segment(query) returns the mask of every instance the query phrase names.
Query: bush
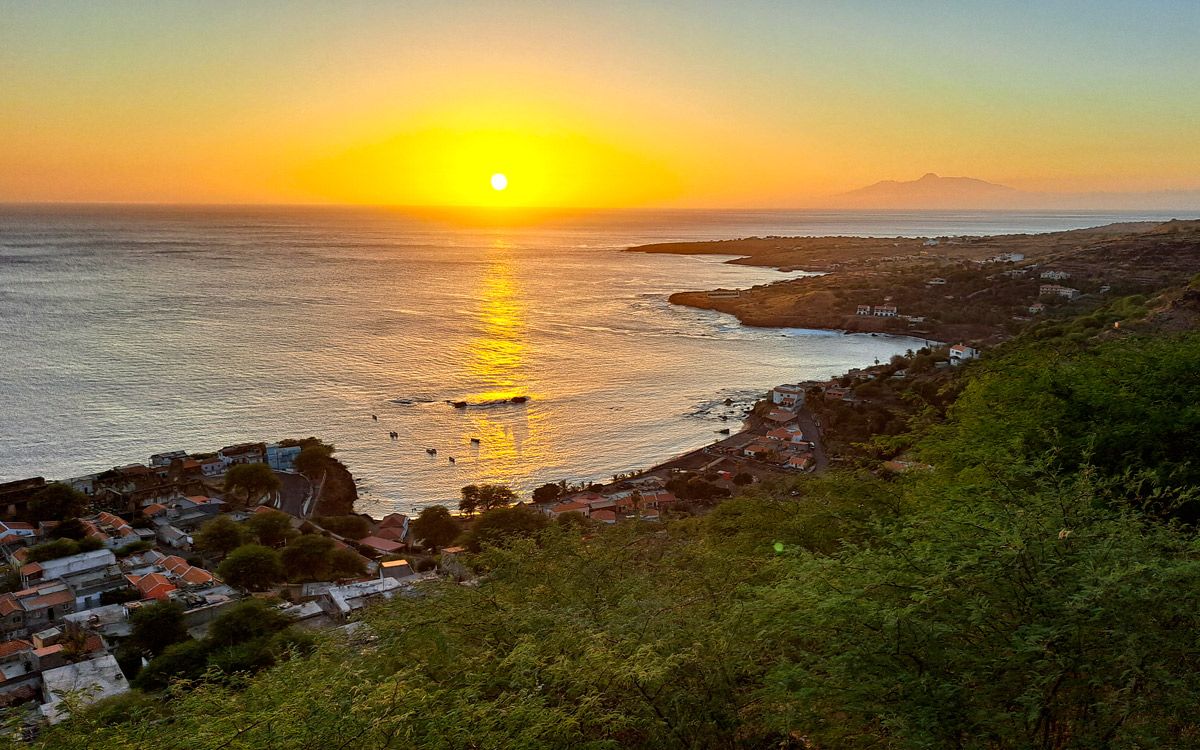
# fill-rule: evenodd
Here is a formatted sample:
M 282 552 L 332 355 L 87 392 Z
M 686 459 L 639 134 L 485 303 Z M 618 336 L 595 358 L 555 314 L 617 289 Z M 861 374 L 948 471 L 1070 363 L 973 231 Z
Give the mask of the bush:
M 364 518 L 357 515 L 344 515 L 342 516 L 321 516 L 313 519 L 317 525 L 344 538 L 355 540 L 363 538 L 370 534 L 370 523 Z
M 283 580 L 285 576 L 279 553 L 268 547 L 250 544 L 241 546 L 232 552 L 220 565 L 217 572 L 220 578 L 231 585 L 251 591 L 262 591 Z

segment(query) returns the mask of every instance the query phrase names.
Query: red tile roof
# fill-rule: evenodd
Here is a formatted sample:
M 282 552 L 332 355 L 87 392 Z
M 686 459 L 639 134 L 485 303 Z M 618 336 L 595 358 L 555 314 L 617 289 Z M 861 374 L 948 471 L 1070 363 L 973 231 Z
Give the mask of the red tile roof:
M 401 549 L 402 545 L 392 541 L 375 536 L 369 536 L 357 541 L 359 544 L 367 546 L 384 553 L 390 553 Z
M 11 593 L 7 593 L 0 597 L 0 616 L 6 616 L 22 610 L 15 595 Z
M 4 658 L 20 652 L 33 650 L 33 645 L 27 641 L 19 639 L 15 639 L 0 643 L 0 658 Z

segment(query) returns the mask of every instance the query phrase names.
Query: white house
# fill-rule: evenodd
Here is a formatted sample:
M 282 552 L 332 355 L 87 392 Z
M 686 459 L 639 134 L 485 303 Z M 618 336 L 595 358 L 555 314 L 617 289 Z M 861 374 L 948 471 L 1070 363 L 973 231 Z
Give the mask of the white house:
M 872 310 L 871 305 L 861 304 L 857 306 L 856 315 L 868 316 L 872 314 Z
M 1045 304 L 1038 302 L 1031 304 L 1028 308 L 1028 312 L 1031 314 L 1040 314 L 1044 312 L 1046 308 Z
M 1039 296 L 1056 295 L 1072 301 L 1079 296 L 1080 292 L 1076 289 L 1054 284 L 1043 284 L 1039 286 Z
M 936 277 L 925 281 L 926 285 L 933 286 L 939 286 L 944 285 L 947 283 L 945 279 L 940 277 Z
M 805 397 L 805 390 L 803 386 L 795 384 L 786 384 L 775 387 L 771 392 L 771 399 L 773 404 L 788 406 L 792 406 L 803 405 Z
M 266 461 L 270 468 L 279 471 L 292 471 L 294 468 L 294 463 L 296 458 L 303 449 L 299 446 L 285 446 L 275 443 L 266 446 Z
M 102 699 L 124 693 L 130 689 L 128 683 L 113 655 L 107 654 L 98 658 L 45 671 L 43 675 L 43 703 L 39 710 L 52 725 L 69 717 L 62 708 L 63 696 L 69 693 L 76 695 L 84 706 Z
M 877 317 L 896 317 L 898 313 L 897 307 L 893 305 L 876 305 L 873 309 L 873 315 Z
M 1048 270 L 1040 273 L 1040 278 L 1048 280 L 1059 281 L 1069 279 L 1071 275 L 1067 272 L 1061 271 Z
M 949 354 L 949 359 L 952 364 L 957 365 L 969 360 L 978 358 L 980 354 L 978 350 L 961 343 L 950 347 Z
M 1024 260 L 1025 256 L 1021 253 L 1015 253 L 1010 252 L 1006 253 L 1002 253 L 990 259 L 994 262 L 1018 262 Z

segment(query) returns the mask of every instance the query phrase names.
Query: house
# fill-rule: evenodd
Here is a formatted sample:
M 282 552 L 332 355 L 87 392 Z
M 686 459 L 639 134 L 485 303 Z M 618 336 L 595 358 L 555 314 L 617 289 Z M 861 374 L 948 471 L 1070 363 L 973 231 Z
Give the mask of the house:
M 797 384 L 787 384 L 774 387 L 770 394 L 772 403 L 788 407 L 803 406 L 805 397 L 805 388 Z
M 1072 300 L 1078 297 L 1081 293 L 1076 289 L 1054 284 L 1043 284 L 1039 286 L 1039 296 L 1056 295 L 1067 299 Z
M 188 455 L 186 451 L 178 450 L 174 451 L 161 453 L 150 456 L 150 465 L 153 467 L 165 467 L 170 466 L 173 461 L 186 459 Z
M 341 617 L 345 617 L 376 599 L 391 599 L 402 586 L 401 582 L 393 578 L 384 577 L 330 588 L 325 592 L 323 605 L 330 613 Z
M 129 613 L 127 607 L 122 604 L 112 604 L 68 614 L 63 617 L 64 622 L 75 622 L 87 630 L 96 633 L 109 640 L 128 637 L 132 632 L 132 627 L 128 620 Z
M 848 387 L 833 385 L 828 385 L 824 391 L 824 395 L 827 400 L 844 400 L 851 396 L 852 390 Z
M 21 568 L 22 584 L 27 587 L 37 582 L 60 578 L 65 578 L 96 570 L 100 570 L 116 565 L 116 558 L 111 550 L 101 549 L 25 565 Z
M 865 316 L 869 316 L 872 314 L 872 310 L 871 305 L 867 304 L 861 304 L 857 306 L 856 315 Z
M 1006 262 L 1019 262 L 1025 259 L 1025 255 L 1021 253 L 1006 252 L 993 257 L 990 261 L 999 263 Z
M 156 532 L 156 536 L 160 543 L 170 548 L 182 550 L 187 550 L 191 548 L 192 542 L 192 538 L 177 527 L 169 523 L 158 526 Z
M 0 522 L 0 539 L 12 535 L 28 540 L 35 539 L 38 535 L 37 529 L 31 524 L 23 522 L 10 521 L 8 522 Z
M 101 699 L 128 692 L 129 685 L 114 656 L 107 654 L 94 659 L 49 670 L 43 673 L 43 703 L 40 708 L 42 715 L 53 725 L 68 717 L 62 706 L 64 695 L 73 694 L 85 706 Z
M 572 512 L 579 512 L 585 515 L 589 515 L 590 511 L 590 507 L 586 502 L 575 500 L 562 502 L 550 507 L 547 512 L 551 517 L 557 517 L 562 514 Z
M 755 458 L 762 458 L 776 449 L 764 443 L 752 443 L 743 449 L 743 454 L 748 457 Z
M 898 313 L 898 308 L 894 305 L 876 305 L 873 309 L 873 315 L 876 317 L 896 317 Z
M 1071 274 L 1067 272 L 1063 271 L 1048 270 L 1040 273 L 1039 275 L 1041 279 L 1056 281 L 1062 281 L 1070 278 Z
M 379 566 L 379 577 L 400 580 L 416 576 L 415 572 L 407 560 L 393 560 L 382 562 Z
M 616 512 L 609 510 L 597 510 L 590 516 L 592 519 L 602 523 L 611 524 L 615 524 L 618 518 Z
M 812 462 L 812 458 L 810 454 L 795 454 L 789 456 L 785 462 L 785 466 L 789 468 L 801 470 L 806 470 Z
M 177 590 L 167 577 L 160 573 L 148 573 L 143 575 L 131 574 L 125 576 L 127 582 L 140 593 L 143 599 L 150 599 L 162 601 L 170 598 L 171 593 Z
M 222 448 L 217 454 L 226 468 L 238 464 L 266 463 L 266 445 L 262 443 L 245 443 Z
M 226 467 L 225 462 L 218 457 L 214 456 L 209 458 L 201 459 L 200 464 L 201 474 L 206 477 L 213 477 L 221 475 L 224 471 Z
M 957 365 L 969 360 L 978 358 L 980 354 L 978 350 L 961 343 L 950 347 L 949 352 L 949 360 L 952 364 Z
M 1044 312 L 1046 308 L 1045 304 L 1038 302 L 1031 304 L 1028 308 L 1028 312 L 1031 314 L 1040 314 Z
M 947 283 L 945 279 L 940 277 L 936 277 L 926 281 L 925 284 L 928 286 L 941 286 Z
M 380 555 L 386 555 L 393 554 L 401 550 L 403 546 L 396 542 L 376 536 L 369 536 L 357 541 L 360 546 L 364 546 L 372 550 Z
M 275 443 L 266 446 L 266 462 L 273 470 L 280 471 L 294 471 L 294 463 L 296 458 L 302 450 L 301 446 L 295 445 L 285 446 Z
M 793 421 L 797 415 L 794 412 L 786 409 L 773 409 L 767 414 L 766 419 L 772 422 L 779 423 L 785 423 Z
M 75 610 L 76 596 L 64 581 L 54 580 L 0 596 L 0 632 L 6 637 L 21 637 L 44 629 Z

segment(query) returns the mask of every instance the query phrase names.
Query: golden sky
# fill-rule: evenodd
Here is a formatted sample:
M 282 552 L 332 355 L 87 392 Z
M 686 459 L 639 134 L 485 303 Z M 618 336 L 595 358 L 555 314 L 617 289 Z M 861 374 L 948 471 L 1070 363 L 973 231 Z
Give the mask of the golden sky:
M 1031 191 L 1133 191 L 1200 188 L 1200 4 L 1191 0 L 1139 2 L 837 2 L 477 2 L 18 2 L 0 0 L 0 201 L 74 201 L 434 205 L 793 207 L 882 179 L 913 179 L 926 172 L 977 177 Z M 488 181 L 497 171 L 508 176 L 509 188 L 496 192 Z

